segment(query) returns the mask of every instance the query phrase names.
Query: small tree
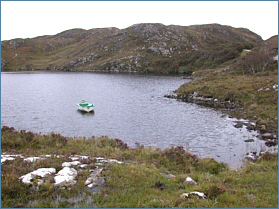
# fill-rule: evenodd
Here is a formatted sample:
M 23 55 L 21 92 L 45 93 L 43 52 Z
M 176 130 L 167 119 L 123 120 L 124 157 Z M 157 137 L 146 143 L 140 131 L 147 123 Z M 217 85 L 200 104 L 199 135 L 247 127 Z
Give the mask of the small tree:
M 240 64 L 243 74 L 248 73 L 255 75 L 256 73 L 260 72 L 264 72 L 267 70 L 267 66 L 271 63 L 273 62 L 273 52 L 271 46 L 266 42 L 264 43 L 263 43 L 259 50 L 252 52 L 248 54 L 244 57 L 241 60 Z
M 173 66 L 174 70 L 175 70 L 175 74 L 176 74 L 179 67 L 179 66 L 176 62 Z

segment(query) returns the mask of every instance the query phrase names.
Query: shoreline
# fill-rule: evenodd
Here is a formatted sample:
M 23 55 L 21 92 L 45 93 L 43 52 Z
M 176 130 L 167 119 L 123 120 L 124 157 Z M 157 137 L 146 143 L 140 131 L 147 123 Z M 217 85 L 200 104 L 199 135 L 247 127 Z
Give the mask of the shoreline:
M 269 153 L 278 153 L 278 149 L 276 150 L 270 148 L 278 145 L 278 140 L 272 137 L 272 141 L 269 135 L 260 134 L 256 136 L 257 139 L 263 142 L 265 141 L 265 146 L 269 148 L 267 148 L 256 151 L 250 150 L 248 153 L 247 151 L 242 153 L 240 158 L 236 161 L 230 162 L 232 161 L 227 161 L 219 156 L 222 154 L 213 155 L 215 156 L 206 154 L 204 155 L 196 151 L 191 152 L 186 142 L 186 146 L 182 145 L 170 145 L 166 147 L 151 146 L 147 146 L 143 144 L 137 143 L 133 146 L 128 145 L 125 141 L 117 138 L 112 138 L 106 135 L 94 136 L 87 137 L 82 135 L 76 136 L 65 136 L 58 132 L 48 132 L 44 133 L 40 132 L 36 132 L 22 129 L 17 129 L 4 125 L 0 127 L 6 129 L 11 129 L 17 132 L 28 133 L 32 135 L 36 135 L 39 137 L 46 137 L 50 135 L 56 135 L 60 136 L 65 139 L 80 140 L 80 139 L 85 140 L 89 140 L 97 138 L 108 138 L 112 140 L 119 140 L 123 144 L 130 149 L 137 149 L 138 146 L 145 148 L 163 151 L 177 147 L 181 147 L 184 151 L 196 156 L 200 158 L 209 158 L 221 164 L 225 164 L 227 166 L 232 170 L 236 170 L 242 168 L 245 164 L 251 160 L 259 159 L 262 154 L 266 152 Z M 244 120 L 238 120 L 233 121 L 235 128 L 243 128 L 244 125 L 248 129 L 252 124 Z M 254 139 L 248 139 L 244 140 L 245 143 L 254 142 Z M 12 152 L 7 154 L 14 154 Z
M 213 98 L 209 98 L 200 96 L 201 97 L 196 97 L 194 94 L 190 95 L 179 96 L 175 91 L 173 94 L 168 94 L 163 96 L 171 99 L 175 99 L 184 102 L 192 103 L 200 105 L 218 110 L 232 118 L 235 117 L 238 119 L 243 120 L 248 120 L 248 122 L 240 122 L 239 120 L 235 126 L 237 128 L 244 126 L 246 126 L 247 131 L 252 130 L 257 131 L 258 134 L 257 137 L 258 138 L 265 141 L 268 145 L 269 146 L 274 146 L 278 145 L 278 130 L 266 129 L 268 128 L 264 125 L 260 125 L 256 123 L 256 120 L 251 120 L 244 117 L 242 117 L 246 114 L 243 112 L 245 112 L 244 108 L 229 101 L 224 102 L 220 102 L 217 100 L 213 100 Z
M 138 144 L 137 148 L 129 148 L 126 143 L 118 139 L 111 139 L 105 136 L 97 138 L 93 137 L 87 139 L 82 137 L 77 139 L 69 138 L 53 133 L 46 135 L 40 135 L 24 131 L 17 131 L 9 127 L 1 127 L 1 150 L 5 155 L 1 156 L 1 206 L 5 208 L 31 207 L 39 208 L 44 207 L 54 208 L 58 207 L 67 208 L 77 207 L 79 208 L 90 207 L 120 208 L 125 207 L 131 208 L 156 207 L 170 208 L 174 207 L 181 208 L 192 207 L 196 208 L 213 207 L 225 208 L 232 207 L 257 207 L 261 208 L 278 206 L 278 159 L 278 154 L 264 153 L 258 158 L 249 158 L 250 163 L 237 170 L 231 170 L 225 164 L 216 162 L 213 158 L 201 158 L 184 150 L 182 146 L 172 147 L 164 150 L 156 149 Z

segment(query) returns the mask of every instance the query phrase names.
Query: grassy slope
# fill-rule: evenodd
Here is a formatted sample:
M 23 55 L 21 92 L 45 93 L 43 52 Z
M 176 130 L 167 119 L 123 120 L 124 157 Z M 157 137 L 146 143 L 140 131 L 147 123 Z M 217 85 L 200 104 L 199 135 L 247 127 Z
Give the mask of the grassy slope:
M 229 100 L 234 103 L 243 107 L 245 111 L 241 113 L 243 115 L 236 115 L 240 113 L 231 113 L 238 117 L 246 117 L 253 120 L 257 120 L 258 124 L 262 125 L 263 124 L 267 125 L 271 129 L 277 130 L 278 126 L 277 122 L 278 108 L 278 91 L 273 90 L 273 86 L 278 83 L 278 72 L 277 70 L 263 74 L 253 75 L 241 75 L 231 70 L 223 71 L 225 70 L 209 70 L 205 71 L 195 72 L 197 79 L 183 85 L 179 89 L 179 95 L 188 95 L 197 92 L 202 96 L 207 97 L 211 97 L 219 101 L 223 101 Z
M 211 25 L 185 27 L 173 26 L 166 26 L 159 24 L 140 24 L 136 26 L 121 30 L 115 28 L 111 29 L 106 28 L 100 29 L 83 30 L 79 29 L 68 30 L 54 36 L 47 36 L 30 39 L 18 39 L 1 42 L 1 49 L 2 69 L 12 70 L 13 69 L 21 69 L 26 66 L 30 69 L 61 69 L 86 70 L 112 70 L 116 68 L 124 71 L 130 69 L 142 72 L 173 73 L 188 73 L 198 68 L 214 67 L 224 62 L 239 56 L 239 52 L 245 48 L 251 48 L 256 44 L 262 42 L 261 38 L 256 34 L 227 26 L 223 26 L 215 24 Z M 160 49 L 173 51 L 168 55 L 161 55 Z M 156 52 L 149 50 L 151 46 L 155 47 L 158 51 Z
M 253 165 L 249 164 L 240 170 L 230 170 L 223 165 L 211 159 L 197 159 L 195 155 L 186 152 L 180 147 L 174 147 L 163 150 L 143 147 L 139 145 L 134 149 L 129 148 L 120 140 L 105 137 L 95 138 L 80 138 L 76 139 L 63 137 L 59 134 L 39 135 L 29 132 L 12 130 L 14 128 L 2 127 L 1 132 L 1 138 L 2 152 L 13 154 L 22 154 L 26 156 L 38 156 L 42 154 L 55 154 L 64 155 L 63 159 L 51 158 L 33 163 L 24 162 L 19 159 L 3 163 L 1 177 L 1 207 L 27 207 L 29 203 L 35 200 L 33 207 L 109 207 L 148 207 L 181 207 L 190 207 L 195 208 L 212 207 L 216 208 L 237 207 L 259 207 L 278 207 L 278 155 L 267 154 Z M 126 162 L 125 164 L 115 164 L 107 166 L 102 173 L 106 180 L 106 185 L 101 192 L 94 195 L 85 188 L 84 182 L 89 174 L 87 169 L 78 174 L 77 179 L 78 183 L 69 190 L 62 190 L 53 186 L 48 179 L 37 191 L 33 191 L 16 179 L 21 176 L 40 167 L 54 167 L 58 170 L 62 169 L 61 163 L 69 160 L 68 156 L 76 154 L 85 155 L 95 157 L 100 156 L 117 159 Z M 194 191 L 206 192 L 207 200 L 193 198 L 185 199 L 180 198 L 180 194 Z M 187 176 L 191 176 L 197 183 L 193 185 L 182 184 Z M 82 193 L 85 197 L 75 204 L 68 198 L 77 196 Z M 154 184 L 159 181 L 166 185 L 163 190 L 158 189 Z M 159 173 L 171 173 L 177 177 L 169 179 Z M 93 197 L 94 203 L 87 201 L 89 197 Z
M 178 94 L 181 96 L 188 96 L 196 91 L 200 96 L 209 97 L 216 99 L 220 102 L 230 101 L 236 105 L 243 107 L 244 111 L 239 112 L 230 112 L 234 116 L 256 120 L 258 125 L 265 125 L 272 130 L 277 131 L 278 127 L 278 62 L 272 58 L 278 54 L 278 36 L 274 36 L 258 45 L 250 51 L 243 51 L 240 53 L 240 57 L 221 64 L 219 67 L 214 69 L 200 70 L 193 72 L 196 79 L 181 86 Z M 254 67 L 254 73 L 252 70 Z

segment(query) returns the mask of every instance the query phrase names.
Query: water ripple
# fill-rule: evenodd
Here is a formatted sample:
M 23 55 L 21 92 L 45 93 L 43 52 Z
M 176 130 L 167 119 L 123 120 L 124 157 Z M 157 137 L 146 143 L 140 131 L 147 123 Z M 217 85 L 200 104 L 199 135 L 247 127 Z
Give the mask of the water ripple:
M 58 73 L 47 72 L 30 74 L 18 73 L 1 73 L 1 125 L 13 126 L 18 129 L 22 129 L 44 133 L 57 132 L 67 136 L 99 136 L 106 135 L 113 138 L 119 138 L 133 147 L 137 141 L 142 145 L 163 148 L 173 146 L 189 144 L 189 151 L 204 157 L 212 157 L 219 161 L 227 162 L 233 168 L 239 166 L 246 152 L 273 149 L 265 147 L 262 141 L 256 139 L 256 133 L 248 132 L 245 128 L 235 129 L 233 119 L 224 116 L 220 113 L 211 109 L 163 97 L 165 95 L 176 89 L 187 80 L 174 76 L 115 74 L 77 73 Z M 76 103 L 82 99 L 95 103 L 96 108 L 94 114 L 77 112 Z M 253 138 L 256 142 L 245 143 L 244 139 Z

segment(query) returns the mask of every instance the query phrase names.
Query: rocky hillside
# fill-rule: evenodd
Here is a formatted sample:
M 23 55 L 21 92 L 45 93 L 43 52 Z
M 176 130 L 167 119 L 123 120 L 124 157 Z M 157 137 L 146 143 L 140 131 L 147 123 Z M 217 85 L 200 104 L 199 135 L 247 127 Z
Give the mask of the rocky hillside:
M 162 24 L 136 24 L 125 29 L 109 28 L 92 29 L 88 30 L 80 29 L 76 29 L 68 30 L 52 36 L 43 36 L 30 39 L 16 39 L 1 42 L 1 66 L 2 70 L 14 70 L 18 69 L 27 70 L 37 69 L 70 71 L 75 70 L 101 71 L 120 72 L 131 72 L 135 71 L 146 72 L 171 73 L 179 73 L 190 74 L 197 69 L 215 68 L 228 61 L 240 56 L 243 49 L 251 49 L 263 41 L 260 36 L 244 28 L 236 28 L 215 24 L 187 26 L 176 26 L 174 25 L 166 26 Z
M 198 70 L 193 73 L 195 79 L 180 86 L 177 93 L 173 95 L 169 95 L 169 97 L 179 97 L 186 101 L 209 105 L 213 107 L 224 107 L 232 112 L 229 113 L 234 117 L 245 118 L 256 121 L 257 127 L 262 131 L 263 126 L 268 127 L 268 129 L 273 130 L 277 133 L 278 127 L 278 35 L 277 35 L 267 40 L 260 43 L 251 50 L 243 50 L 240 56 L 235 59 L 231 60 L 220 65 L 214 69 L 210 69 Z

